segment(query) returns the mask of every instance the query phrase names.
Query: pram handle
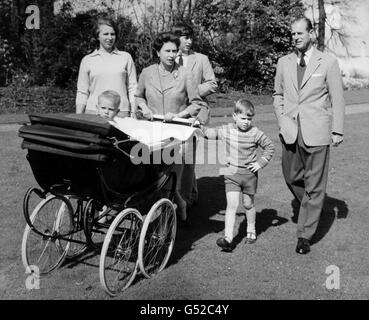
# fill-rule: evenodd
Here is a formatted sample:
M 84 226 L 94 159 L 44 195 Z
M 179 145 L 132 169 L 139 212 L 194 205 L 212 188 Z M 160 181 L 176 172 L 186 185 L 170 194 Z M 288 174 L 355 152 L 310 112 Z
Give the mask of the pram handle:
M 178 118 L 176 117 L 171 120 L 164 120 L 164 115 L 154 114 L 152 120 L 155 121 L 162 121 L 162 122 L 178 124 L 196 127 L 200 127 L 200 123 L 196 118 L 195 121 L 189 119 L 183 118 Z

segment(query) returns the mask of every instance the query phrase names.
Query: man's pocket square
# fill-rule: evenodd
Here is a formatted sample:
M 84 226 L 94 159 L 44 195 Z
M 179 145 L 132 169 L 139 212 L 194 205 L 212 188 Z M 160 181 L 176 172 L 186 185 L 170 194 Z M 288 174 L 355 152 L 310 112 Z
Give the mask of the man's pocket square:
M 324 75 L 320 74 L 316 73 L 318 74 L 312 74 L 312 77 L 320 77 Z

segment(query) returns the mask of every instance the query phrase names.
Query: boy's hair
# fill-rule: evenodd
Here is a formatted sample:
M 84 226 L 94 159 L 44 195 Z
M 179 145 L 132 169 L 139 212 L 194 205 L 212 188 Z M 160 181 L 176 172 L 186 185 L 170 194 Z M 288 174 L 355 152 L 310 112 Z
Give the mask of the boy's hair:
M 250 112 L 253 115 L 255 115 L 255 110 L 254 106 L 249 100 L 245 99 L 240 99 L 235 103 L 234 112 L 235 114 L 246 113 Z
M 186 36 L 192 37 L 194 34 L 193 28 L 189 25 L 184 23 L 179 23 L 173 26 L 172 31 L 177 37 Z
M 100 98 L 105 98 L 110 99 L 114 101 L 114 105 L 116 109 L 118 109 L 120 104 L 121 98 L 119 94 L 116 91 L 112 90 L 107 90 L 103 92 L 98 96 L 98 101 L 100 101 Z

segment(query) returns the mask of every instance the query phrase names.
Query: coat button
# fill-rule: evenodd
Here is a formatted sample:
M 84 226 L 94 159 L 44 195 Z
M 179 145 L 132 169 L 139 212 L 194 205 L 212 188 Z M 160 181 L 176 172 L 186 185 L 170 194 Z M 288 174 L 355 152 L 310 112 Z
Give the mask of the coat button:
M 296 120 L 296 117 L 293 117 L 293 120 Z

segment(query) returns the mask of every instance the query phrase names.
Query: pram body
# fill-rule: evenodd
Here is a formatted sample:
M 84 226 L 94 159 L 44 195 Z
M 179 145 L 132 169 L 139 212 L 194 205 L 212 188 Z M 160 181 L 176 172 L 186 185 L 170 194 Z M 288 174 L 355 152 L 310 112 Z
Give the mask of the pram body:
M 23 209 L 27 225 L 23 236 L 22 249 L 22 259 L 27 271 L 34 272 L 34 265 L 41 274 L 47 274 L 62 264 L 65 258 L 73 259 L 89 249 L 101 250 L 100 263 L 100 280 L 107 293 L 114 295 L 130 286 L 139 268 L 145 277 L 150 277 L 164 268 L 171 254 L 176 234 L 176 221 L 175 208 L 172 202 L 176 179 L 172 166 L 164 163 L 156 164 L 136 164 L 132 161 L 131 150 L 138 142 L 96 115 L 58 114 L 34 114 L 29 116 L 30 124 L 20 128 L 19 136 L 23 138 L 22 148 L 27 150 L 27 157 L 34 176 L 40 188 L 30 188 L 25 195 Z M 36 197 L 42 198 L 31 213 L 30 199 Z M 44 253 L 50 250 L 53 253 L 48 256 Z

